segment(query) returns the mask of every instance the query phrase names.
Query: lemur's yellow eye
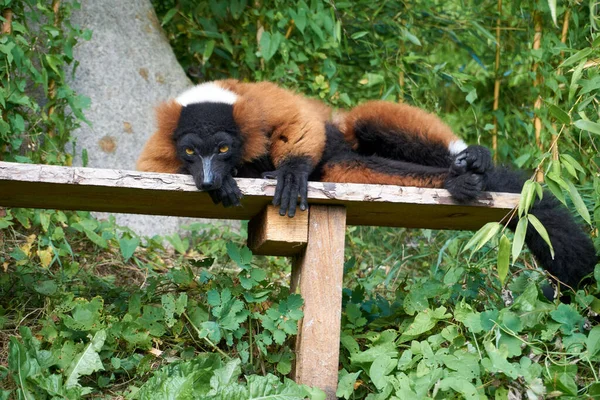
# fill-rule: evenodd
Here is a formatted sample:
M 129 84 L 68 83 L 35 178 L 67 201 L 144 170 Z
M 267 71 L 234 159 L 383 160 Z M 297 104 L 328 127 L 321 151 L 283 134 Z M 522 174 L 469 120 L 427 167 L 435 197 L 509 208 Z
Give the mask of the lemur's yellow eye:
M 194 150 L 190 148 L 186 148 L 185 150 L 186 154 L 191 155 L 195 154 L 194 153 Z
M 225 153 L 229 150 L 229 146 L 225 145 L 224 145 L 220 147 L 219 150 L 220 153 Z

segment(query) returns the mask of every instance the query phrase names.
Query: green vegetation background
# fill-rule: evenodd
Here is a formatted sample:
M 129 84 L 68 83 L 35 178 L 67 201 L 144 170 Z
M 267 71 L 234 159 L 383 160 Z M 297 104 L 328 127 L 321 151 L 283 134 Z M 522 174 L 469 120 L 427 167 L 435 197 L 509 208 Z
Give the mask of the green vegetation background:
M 598 163 L 600 64 L 599 5 L 593 1 L 347 1 L 152 1 L 181 65 L 195 82 L 230 77 L 248 80 L 269 80 L 343 108 L 371 99 L 385 99 L 418 105 L 441 116 L 464 140 L 494 148 L 498 162 L 540 173 L 547 187 L 579 216 L 598 245 L 600 184 Z M 286 377 L 291 371 L 296 323 L 302 316 L 302 297 L 288 292 L 289 266 L 284 259 L 253 257 L 243 245 L 245 234 L 216 226 L 189 226 L 189 235 L 143 239 L 109 221 L 97 221 L 87 213 L 7 209 L 0 220 L 0 399 L 136 398 L 141 399 L 279 399 L 324 398 L 320 391 L 296 385 Z M 545 277 L 525 250 L 521 251 L 522 237 L 511 235 L 492 223 L 475 236 L 470 232 L 411 231 L 402 229 L 350 228 L 348 233 L 338 397 L 348 399 L 438 399 L 595 398 L 600 396 L 600 341 L 598 285 L 594 283 L 579 291 L 563 290 L 570 304 L 546 301 L 538 289 Z M 83 122 L 89 100 L 74 93 L 64 80 L 75 64 L 71 51 L 77 40 L 86 40 L 92 34 L 68 23 L 76 2 L 60 3 L 58 16 L 46 1 L 0 0 L 1 23 L 6 26 L 10 9 L 12 33 L 0 35 L 0 156 L 1 160 L 69 165 L 72 158 L 71 130 Z M 528 184 L 524 203 L 530 203 L 539 183 Z M 534 117 L 538 116 L 542 133 L 537 141 Z M 497 106 L 493 104 L 496 81 L 500 88 Z

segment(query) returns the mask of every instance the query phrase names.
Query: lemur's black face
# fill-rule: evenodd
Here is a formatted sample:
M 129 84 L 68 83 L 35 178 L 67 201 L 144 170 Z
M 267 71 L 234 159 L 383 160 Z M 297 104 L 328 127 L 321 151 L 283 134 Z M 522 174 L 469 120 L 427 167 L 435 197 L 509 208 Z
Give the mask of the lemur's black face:
M 242 156 L 242 141 L 238 129 L 233 120 L 231 105 L 216 103 L 202 103 L 189 105 L 183 108 L 177 129 L 174 135 L 178 157 L 183 163 L 183 171 L 192 175 L 198 189 L 207 191 L 220 189 L 226 176 L 232 175 Z

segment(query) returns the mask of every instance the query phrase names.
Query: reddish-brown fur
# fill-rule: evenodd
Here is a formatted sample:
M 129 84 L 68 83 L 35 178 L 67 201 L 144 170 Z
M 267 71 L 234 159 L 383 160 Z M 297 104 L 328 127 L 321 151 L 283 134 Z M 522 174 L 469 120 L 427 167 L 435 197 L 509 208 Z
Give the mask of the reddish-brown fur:
M 176 151 L 172 136 L 177 126 L 181 112 L 182 106 L 174 100 L 170 100 L 162 103 L 156 108 L 157 130 L 150 138 L 145 145 L 136 166 L 139 171 L 146 171 L 168 173 L 177 173 L 182 164 L 180 160 L 177 158 Z
M 357 121 L 365 122 L 370 121 L 379 125 L 391 132 L 401 127 L 403 134 L 410 134 L 424 138 L 428 141 L 441 143 L 447 146 L 452 142 L 459 140 L 449 127 L 436 116 L 416 107 L 401 103 L 395 103 L 383 101 L 369 101 L 350 110 L 339 126 L 347 141 L 356 147 L 357 143 L 354 130 L 355 125 Z
M 242 134 L 246 140 L 244 160 L 249 161 L 263 155 L 268 151 L 275 166 L 277 166 L 289 156 L 309 156 L 315 165 L 320 161 L 325 146 L 325 122 L 330 118 L 331 109 L 322 103 L 294 93 L 269 82 L 245 83 L 234 80 L 226 80 L 216 82 L 221 86 L 241 96 L 234 105 L 234 118 L 240 127 Z
M 354 127 L 357 120 L 375 122 L 392 132 L 399 127 L 403 128 L 401 133 L 419 135 L 430 141 L 437 141 L 446 145 L 458 139 L 444 123 L 434 115 L 412 106 L 381 101 L 370 101 L 349 111 L 335 111 L 320 101 L 304 97 L 269 82 L 246 83 L 231 79 L 214 82 L 239 96 L 233 107 L 234 117 L 244 138 L 243 162 L 248 162 L 268 154 L 276 167 L 290 156 L 308 156 L 315 165 L 321 160 L 325 144 L 325 123 L 329 121 L 339 126 L 348 142 L 356 146 Z M 181 111 L 181 105 L 172 100 L 157 106 L 158 130 L 145 145 L 137 165 L 138 170 L 174 173 L 179 170 L 181 163 L 177 158 L 174 144 L 171 137 L 176 128 Z M 410 176 L 390 175 L 369 169 L 363 166 L 339 164 L 325 167 L 323 180 L 333 182 L 389 184 L 428 187 L 442 187 L 446 174 L 429 178 L 418 178 Z
M 449 173 L 441 173 L 437 175 L 425 177 L 420 177 L 396 175 L 387 174 L 373 170 L 361 164 L 339 163 L 341 164 L 327 165 L 324 166 L 321 181 L 326 182 L 347 183 L 380 184 L 384 184 L 404 186 L 412 186 L 432 188 L 442 188 Z

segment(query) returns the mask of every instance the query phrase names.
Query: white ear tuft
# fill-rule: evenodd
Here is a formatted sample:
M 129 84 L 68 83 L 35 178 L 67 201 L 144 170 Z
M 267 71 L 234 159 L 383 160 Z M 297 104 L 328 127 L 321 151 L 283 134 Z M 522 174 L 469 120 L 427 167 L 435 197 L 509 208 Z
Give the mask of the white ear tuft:
M 187 90 L 177 97 L 176 101 L 183 106 L 186 106 L 191 104 L 211 102 L 214 103 L 223 103 L 233 105 L 236 101 L 238 96 L 233 92 L 223 88 L 213 82 L 207 82 L 193 87 Z

